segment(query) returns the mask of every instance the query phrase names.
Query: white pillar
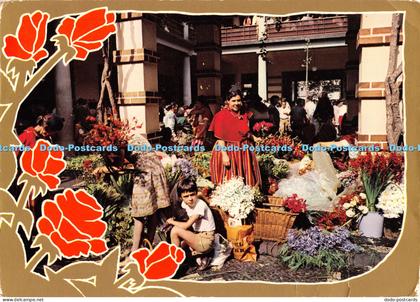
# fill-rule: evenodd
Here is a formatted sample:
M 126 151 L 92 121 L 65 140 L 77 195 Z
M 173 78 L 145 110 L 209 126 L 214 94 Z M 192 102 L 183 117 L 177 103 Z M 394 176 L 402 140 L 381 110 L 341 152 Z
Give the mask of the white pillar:
M 267 62 L 261 58 L 263 57 L 259 55 L 258 56 L 258 93 L 260 97 L 264 100 L 267 100 Z
M 189 38 L 189 26 L 185 21 L 183 24 L 183 35 L 185 40 L 188 40 Z
M 73 105 L 72 92 L 71 81 L 70 66 L 68 65 L 66 66 L 61 62 L 56 65 L 55 70 L 55 88 L 56 110 L 57 114 L 65 119 L 64 123 L 63 128 L 59 133 L 57 137 L 59 145 L 66 145 L 74 143 L 74 136 L 73 113 Z
M 184 57 L 183 74 L 183 101 L 184 105 L 190 105 L 191 103 L 191 73 L 190 60 L 190 56 L 186 56 Z

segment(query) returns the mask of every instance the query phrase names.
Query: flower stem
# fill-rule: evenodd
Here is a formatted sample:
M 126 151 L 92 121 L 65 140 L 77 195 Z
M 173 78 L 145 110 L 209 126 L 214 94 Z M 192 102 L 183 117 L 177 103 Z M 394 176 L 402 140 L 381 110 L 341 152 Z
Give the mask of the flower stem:
M 12 230 L 16 229 L 18 221 L 16 218 L 16 214 L 21 210 L 24 208 L 25 203 L 29 197 L 30 193 L 32 190 L 32 186 L 27 183 L 29 182 L 24 182 L 24 185 L 20 194 L 19 197 L 17 204 L 17 211 L 14 216 L 12 226 Z
M 46 254 L 44 251 L 43 247 L 41 246 L 39 250 L 36 253 L 29 261 L 26 265 L 25 269 L 31 272 L 42 259 Z

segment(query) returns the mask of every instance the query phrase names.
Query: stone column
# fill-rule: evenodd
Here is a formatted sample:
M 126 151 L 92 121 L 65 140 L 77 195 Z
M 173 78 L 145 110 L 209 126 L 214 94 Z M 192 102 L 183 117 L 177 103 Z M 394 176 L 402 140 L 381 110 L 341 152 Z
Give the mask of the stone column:
M 189 55 L 184 57 L 183 74 L 183 101 L 184 105 L 190 105 L 192 100 L 191 99 L 191 72 L 190 59 Z
M 195 27 L 196 31 L 197 43 L 195 50 L 197 54 L 196 72 L 197 82 L 197 96 L 204 96 L 210 104 L 213 110 L 216 106 L 216 104 L 222 102 L 221 97 L 221 40 L 220 27 L 218 24 L 214 24 L 214 19 L 208 18 L 204 18 L 201 23 L 196 23 Z
M 259 55 L 258 56 L 258 93 L 260 97 L 264 100 L 267 100 L 267 62 L 261 58 L 263 57 Z
M 71 81 L 70 65 L 65 66 L 61 61 L 55 66 L 55 88 L 56 110 L 57 114 L 65 119 L 64 123 L 63 128 L 59 133 L 57 137 L 59 145 L 66 145 L 74 143 L 74 136 L 73 113 L 73 103 Z
M 345 66 L 345 78 L 344 97 L 346 101 L 348 106 L 347 117 L 350 119 L 358 115 L 359 103 L 355 96 L 356 88 L 359 78 L 359 55 L 357 51 L 357 36 L 360 25 L 360 15 L 348 15 L 348 30 L 346 39 L 348 56 L 346 65 Z
M 358 36 L 357 42 L 360 53 L 359 78 L 356 91 L 356 95 L 359 101 L 359 110 L 358 141 L 359 145 L 377 145 L 383 148 L 387 148 L 386 121 L 385 87 L 384 83 L 388 69 L 390 29 L 392 22 L 392 13 L 386 14 L 381 13 L 379 14 L 364 14 L 361 18 L 361 24 Z M 397 67 L 402 60 L 402 47 L 400 44 Z
M 118 98 L 119 112 L 122 119 L 132 120 L 134 116 L 142 126 L 138 132 L 153 142 L 159 139 L 160 126 L 159 123 L 159 102 L 160 98 L 158 94 L 158 74 L 157 63 L 159 58 L 157 52 L 156 23 L 148 19 L 146 14 L 138 13 L 122 13 L 118 19 L 116 36 L 117 48 L 113 57 L 114 61 L 117 65 L 118 77 Z

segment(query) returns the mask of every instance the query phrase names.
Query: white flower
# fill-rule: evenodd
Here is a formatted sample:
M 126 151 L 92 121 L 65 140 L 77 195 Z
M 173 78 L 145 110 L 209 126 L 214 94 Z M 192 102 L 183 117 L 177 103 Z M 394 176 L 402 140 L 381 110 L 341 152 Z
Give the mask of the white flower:
M 349 203 L 344 203 L 343 206 L 344 209 L 349 209 L 351 206 L 351 204 Z
M 177 157 L 174 155 L 170 156 L 170 157 L 168 156 L 164 157 L 161 159 L 161 163 L 163 167 L 170 167 L 172 168 L 177 160 Z
M 209 180 L 202 177 L 198 177 L 196 183 L 197 187 L 200 188 L 205 188 L 207 187 L 212 189 L 214 188 L 214 184 L 210 181 Z
M 254 190 L 249 186 L 244 184 L 242 178 L 233 178 L 228 181 L 217 187 L 212 196 L 211 204 L 219 207 L 224 210 L 228 212 L 230 216 L 236 219 L 243 219 L 247 218 L 249 214 L 253 211 L 255 207 L 254 202 Z
M 406 203 L 403 190 L 402 185 L 398 185 L 393 183 L 388 185 L 384 191 L 383 191 L 378 199 L 379 201 L 376 207 L 384 212 L 384 217 L 389 218 L 397 218 L 404 213 L 405 209 Z
M 355 216 L 355 213 L 353 209 L 350 209 L 346 211 L 346 216 L 350 217 L 351 218 Z
M 359 211 L 361 211 L 364 215 L 368 213 L 369 209 L 368 211 L 368 208 L 365 206 L 362 205 L 358 207 Z
M 357 200 L 358 202 L 357 198 L 353 197 L 350 203 L 352 207 L 353 207 L 357 205 Z
M 365 200 L 366 198 L 366 194 L 365 193 L 361 193 L 358 195 L 362 198 L 361 199 Z

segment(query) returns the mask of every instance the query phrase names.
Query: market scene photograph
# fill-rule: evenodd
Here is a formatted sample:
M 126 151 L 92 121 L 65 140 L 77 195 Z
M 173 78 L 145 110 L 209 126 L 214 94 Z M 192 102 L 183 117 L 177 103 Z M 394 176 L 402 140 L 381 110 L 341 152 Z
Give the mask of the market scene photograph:
M 111 12 L 102 7 L 77 15 L 51 19 L 40 10 L 22 16 L 15 33 L 2 37 L 2 54 L 7 60 L 1 74 L 25 99 L 18 110 L 13 129 L 19 142 L 0 146 L 4 156 L 16 156 L 17 171 L 7 190 L 16 202 L 10 207 L 5 203 L 0 213 L 14 213 L 7 223 L 23 244 L 26 260 L 25 269 L 48 278 L 70 274 L 69 266 L 88 261 L 104 264 L 115 255 L 117 263 L 115 285 L 129 289 L 139 280 L 244 281 L 313 283 L 345 280 L 371 271 L 392 252 L 402 231 L 406 205 L 404 151 L 418 152 L 417 146 L 404 146 L 404 95 L 403 90 L 404 14 L 373 12 L 353 14 L 309 12 L 287 15 L 192 15 L 167 13 Z

